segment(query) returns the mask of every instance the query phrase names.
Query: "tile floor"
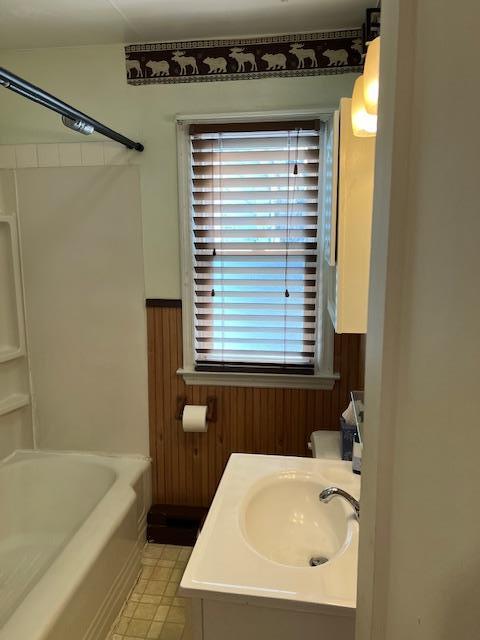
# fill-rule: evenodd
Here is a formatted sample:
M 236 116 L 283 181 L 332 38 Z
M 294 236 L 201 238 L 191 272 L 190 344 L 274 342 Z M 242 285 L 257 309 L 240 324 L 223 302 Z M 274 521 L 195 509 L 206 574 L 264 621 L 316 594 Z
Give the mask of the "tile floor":
M 185 599 L 177 595 L 178 587 L 192 549 L 191 547 L 152 544 L 147 543 L 144 549 L 142 557 L 142 570 L 137 582 L 117 619 L 107 640 L 188 640 L 184 632 L 185 620 Z

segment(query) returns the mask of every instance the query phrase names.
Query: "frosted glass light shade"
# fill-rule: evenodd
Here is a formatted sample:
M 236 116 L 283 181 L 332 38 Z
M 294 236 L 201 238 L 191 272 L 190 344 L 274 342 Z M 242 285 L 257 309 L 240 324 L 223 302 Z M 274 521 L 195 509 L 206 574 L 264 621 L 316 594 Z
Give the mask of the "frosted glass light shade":
M 364 72 L 364 99 L 366 111 L 372 115 L 377 115 L 378 111 L 379 79 L 380 44 L 380 37 L 376 37 L 368 46 L 365 63 Z
M 364 99 L 364 79 L 361 75 L 355 82 L 353 91 L 351 112 L 352 118 L 352 127 L 354 135 L 358 137 L 371 137 L 376 135 L 377 127 L 377 116 L 368 113 L 365 106 Z

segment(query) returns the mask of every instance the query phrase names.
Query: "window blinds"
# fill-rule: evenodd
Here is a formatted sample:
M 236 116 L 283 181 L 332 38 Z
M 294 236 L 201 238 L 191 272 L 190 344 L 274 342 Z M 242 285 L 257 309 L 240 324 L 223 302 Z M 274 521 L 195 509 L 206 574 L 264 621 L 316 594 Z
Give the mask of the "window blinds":
M 191 201 L 193 256 L 195 366 L 197 370 L 261 372 L 280 372 L 313 373 L 316 331 L 319 151 L 319 122 L 312 121 L 221 125 L 190 125 L 192 189 Z

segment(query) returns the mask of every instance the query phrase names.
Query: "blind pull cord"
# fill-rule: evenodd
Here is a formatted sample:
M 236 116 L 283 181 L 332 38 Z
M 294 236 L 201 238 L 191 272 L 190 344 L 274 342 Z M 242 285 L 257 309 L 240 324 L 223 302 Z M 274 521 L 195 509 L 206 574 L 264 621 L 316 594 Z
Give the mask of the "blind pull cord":
M 222 362 L 225 366 L 225 359 L 224 355 L 225 349 L 225 286 L 224 259 L 223 232 L 223 144 L 224 134 L 220 132 L 219 139 L 219 149 L 218 153 L 219 161 L 219 201 L 220 221 L 219 225 L 220 239 L 220 249 L 221 253 L 220 258 L 221 298 L 221 356 Z
M 287 194 L 286 203 L 287 225 L 286 233 L 285 256 L 284 276 L 285 292 L 283 327 L 283 364 L 286 365 L 286 341 L 287 319 L 287 300 L 290 296 L 288 288 L 288 265 L 289 231 L 290 196 L 290 174 L 291 152 L 291 132 L 288 130 L 287 155 Z
M 290 142 L 290 131 L 288 137 L 288 142 L 287 187 L 287 234 L 286 243 L 285 266 L 285 297 L 289 299 L 290 295 L 287 285 L 288 271 L 288 255 L 289 243 L 290 203 L 291 205 L 290 196 L 290 153 L 291 149 Z M 295 195 L 296 179 L 298 172 L 299 141 L 300 130 L 298 127 L 296 130 L 296 139 L 295 158 L 293 172 L 294 179 L 293 188 L 293 199 Z
M 292 198 L 290 198 L 290 153 L 291 149 L 290 142 L 290 131 L 288 137 L 288 155 L 287 188 L 287 230 L 285 264 L 285 297 L 287 300 L 290 296 L 287 284 L 288 282 L 288 259 L 290 223 L 290 218 L 291 204 L 295 202 L 296 182 L 296 178 L 298 174 L 299 139 L 300 129 L 297 127 L 296 134 L 296 139 L 295 158 L 293 172 L 293 187 Z M 287 323 L 287 314 L 286 305 L 285 303 L 284 326 L 284 365 L 286 361 Z
M 289 234 L 289 220 L 290 198 L 290 173 L 291 151 L 291 144 L 290 131 L 288 132 L 287 153 L 287 200 L 286 204 L 287 224 L 286 234 L 285 255 L 284 279 L 285 289 L 285 298 L 289 298 L 290 296 L 287 285 L 288 256 Z
M 296 176 L 298 175 L 298 166 L 299 146 L 299 139 L 300 129 L 297 129 L 296 148 L 295 161 L 293 174 Z
M 211 178 L 213 198 L 212 206 L 213 220 L 213 232 L 215 235 L 216 229 L 215 203 L 215 191 L 214 187 L 215 183 L 214 167 L 214 163 L 213 159 L 214 155 L 214 151 L 213 148 L 214 144 L 212 141 L 212 157 L 211 174 Z M 212 257 L 216 257 L 217 253 L 215 246 L 212 251 Z M 211 292 L 211 297 L 215 297 L 215 289 L 216 288 L 212 287 Z
M 212 255 L 214 258 L 217 255 L 216 248 L 213 248 Z M 216 289 L 212 288 L 211 293 L 211 297 L 214 297 L 215 295 L 215 290 Z M 215 219 L 214 221 L 214 227 L 215 225 Z

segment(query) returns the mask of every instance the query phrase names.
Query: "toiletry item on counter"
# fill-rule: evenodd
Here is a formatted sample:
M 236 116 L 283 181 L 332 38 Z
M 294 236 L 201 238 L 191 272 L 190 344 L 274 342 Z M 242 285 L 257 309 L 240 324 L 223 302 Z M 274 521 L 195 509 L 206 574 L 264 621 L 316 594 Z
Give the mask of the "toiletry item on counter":
M 358 429 L 355 434 L 353 446 L 352 465 L 352 471 L 357 474 L 361 474 L 362 461 L 363 447 L 363 443 L 361 442 Z
M 331 459 L 340 460 L 342 451 L 341 442 L 341 433 L 337 430 L 318 430 L 311 433 L 310 441 L 307 445 L 312 452 L 312 456 L 315 458 Z
M 348 423 L 342 416 L 340 420 L 340 423 L 342 439 L 341 443 L 342 445 L 342 460 L 350 461 L 352 460 L 353 450 L 354 438 L 356 431 L 356 425 Z
M 359 460 L 361 465 L 362 434 L 364 411 L 364 407 L 363 400 L 364 396 L 363 391 L 352 391 L 350 394 L 351 400 L 348 406 L 342 414 L 340 421 L 342 436 L 342 460 L 352 461 L 355 456 L 356 459 L 354 465 L 356 473 L 360 473 Z
M 348 406 L 342 414 L 342 417 L 346 423 L 350 425 L 354 425 L 356 424 L 355 417 L 355 411 L 354 404 L 353 400 L 351 400 Z
M 363 447 L 362 437 L 363 438 L 364 412 L 365 408 L 364 403 L 364 391 L 352 391 L 351 395 L 355 419 L 356 430 L 353 447 L 352 466 L 353 473 L 361 474 Z
M 355 412 L 352 400 L 343 413 L 340 419 L 340 424 L 342 436 L 342 459 L 348 461 L 352 461 L 353 449 L 353 443 L 356 430 Z

